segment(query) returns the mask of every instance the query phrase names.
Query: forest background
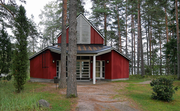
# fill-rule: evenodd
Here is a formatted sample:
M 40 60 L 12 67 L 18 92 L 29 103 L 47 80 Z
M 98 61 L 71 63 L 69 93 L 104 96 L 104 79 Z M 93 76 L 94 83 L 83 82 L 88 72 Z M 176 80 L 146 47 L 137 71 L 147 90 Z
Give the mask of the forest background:
M 179 8 L 180 0 L 102 0 L 91 0 L 92 6 L 90 11 L 86 11 L 85 1 L 81 0 L 78 0 L 78 4 L 77 15 L 82 12 L 92 22 L 105 37 L 105 45 L 109 45 L 115 48 L 123 54 L 131 59 L 130 64 L 130 74 L 133 75 L 138 74 L 143 76 L 146 75 L 177 75 L 177 78 L 179 78 L 179 72 L 180 67 L 179 62 L 179 43 L 179 26 L 178 21 L 179 23 Z M 62 12 L 62 0 L 55 0 L 47 3 L 41 11 L 39 23 L 35 23 L 32 17 L 28 19 L 31 24 L 31 29 L 27 39 L 28 40 L 28 44 L 27 48 L 29 57 L 40 50 L 57 42 L 57 35 L 61 32 Z M 13 34 L 6 30 L 14 30 L 13 23 L 13 16 L 17 12 L 13 11 L 17 5 L 17 1 L 13 0 L 9 0 L 15 2 L 4 1 L 6 0 L 0 0 L 1 3 L 0 8 L 0 12 L 1 16 L 0 20 L 1 24 L 0 26 L 0 30 L 4 30 L 7 34 L 7 37 L 1 40 L 1 45 L 0 49 L 3 49 L 2 46 L 3 41 L 8 38 L 11 45 L 11 50 L 13 50 L 13 46 L 16 40 Z M 0 73 L 9 73 L 9 68 L 4 72 L 2 72 L 2 67 Z M 3 5 L 8 6 L 9 11 L 4 9 Z M 20 0 L 22 4 L 25 4 L 24 0 Z M 0 59 L 4 60 L 1 55 Z M 29 5 L 27 1 L 25 5 Z M 7 61 L 11 61 L 8 58 Z M 68 25 L 68 19 L 67 22 Z

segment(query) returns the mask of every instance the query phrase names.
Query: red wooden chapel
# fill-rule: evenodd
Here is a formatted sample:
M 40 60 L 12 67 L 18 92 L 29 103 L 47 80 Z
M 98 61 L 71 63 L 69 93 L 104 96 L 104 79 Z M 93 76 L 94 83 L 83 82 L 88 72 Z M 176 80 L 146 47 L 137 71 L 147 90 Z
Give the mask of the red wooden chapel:
M 129 59 L 121 53 L 116 50 L 112 47 L 104 45 L 104 38 L 102 34 L 98 32 L 96 28 L 91 24 L 83 14 L 80 14 L 77 18 L 77 53 L 76 78 L 80 81 L 85 80 L 90 81 L 88 80 L 93 80 L 93 84 L 95 84 L 97 79 L 115 81 L 115 80 L 128 79 L 129 77 Z M 60 45 L 61 41 L 61 32 L 58 36 L 58 44 L 53 46 L 49 46 L 47 47 L 30 57 L 30 77 L 32 81 L 44 82 L 53 80 L 56 75 L 60 78 L 61 68 L 61 62 L 60 58 L 61 54 L 61 49 Z M 68 44 L 68 32 L 69 28 L 67 26 L 66 35 L 67 39 L 66 40 L 67 46 Z M 68 47 L 67 50 L 68 52 Z M 66 69 L 67 71 L 67 66 Z

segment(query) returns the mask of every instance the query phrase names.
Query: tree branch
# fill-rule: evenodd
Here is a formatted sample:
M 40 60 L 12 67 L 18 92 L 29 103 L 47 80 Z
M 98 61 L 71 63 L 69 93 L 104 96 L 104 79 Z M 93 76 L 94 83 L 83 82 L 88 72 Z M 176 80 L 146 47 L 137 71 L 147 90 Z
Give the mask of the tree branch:
M 6 9 L 13 17 L 14 19 L 14 15 L 11 10 L 10 10 L 3 4 L 2 0 L 0 0 L 1 1 L 0 5 Z

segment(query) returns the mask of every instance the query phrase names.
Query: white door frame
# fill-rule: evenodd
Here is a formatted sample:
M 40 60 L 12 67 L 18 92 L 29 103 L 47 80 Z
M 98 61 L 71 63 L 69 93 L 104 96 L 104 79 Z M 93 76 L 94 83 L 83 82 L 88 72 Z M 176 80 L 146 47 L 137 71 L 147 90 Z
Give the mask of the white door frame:
M 90 60 L 77 60 L 77 62 L 80 62 L 80 76 L 78 77 L 82 78 L 82 62 L 89 62 L 89 70 L 88 74 L 89 72 L 89 77 L 87 78 L 90 78 Z

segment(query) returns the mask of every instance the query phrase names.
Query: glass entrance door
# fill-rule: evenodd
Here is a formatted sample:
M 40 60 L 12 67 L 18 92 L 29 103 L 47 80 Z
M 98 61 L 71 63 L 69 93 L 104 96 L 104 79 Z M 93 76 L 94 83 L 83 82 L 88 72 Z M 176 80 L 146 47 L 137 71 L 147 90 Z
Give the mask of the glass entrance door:
M 77 80 L 89 80 L 90 78 L 90 61 L 88 60 L 82 60 L 80 61 L 81 60 L 77 61 L 76 67 L 76 71 L 77 77 L 76 75 Z

